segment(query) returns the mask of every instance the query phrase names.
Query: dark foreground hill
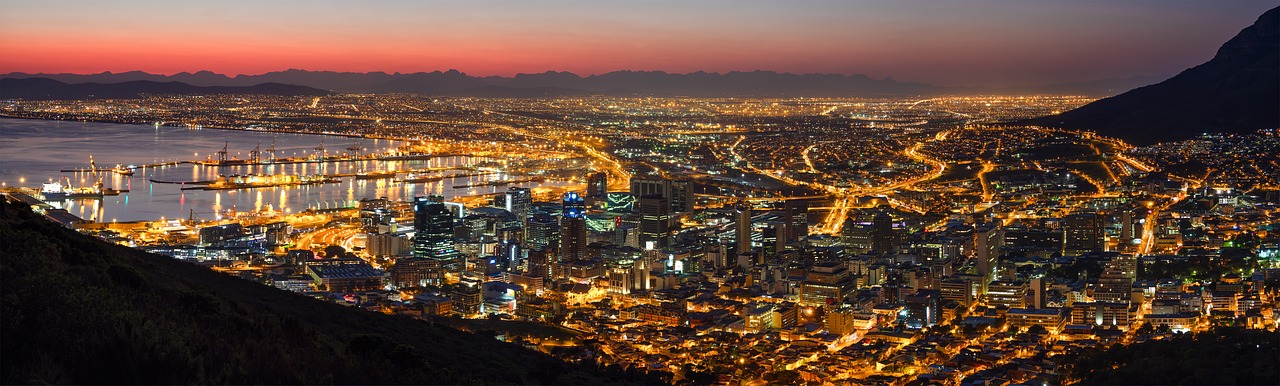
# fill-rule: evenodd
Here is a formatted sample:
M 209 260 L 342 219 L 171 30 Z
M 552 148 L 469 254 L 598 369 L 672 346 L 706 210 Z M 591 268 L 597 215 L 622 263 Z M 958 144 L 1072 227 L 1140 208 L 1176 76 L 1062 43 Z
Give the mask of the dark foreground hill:
M 609 383 L 593 366 L 574 366 L 532 350 L 405 317 L 385 315 L 332 304 L 220 274 L 198 266 L 104 242 L 57 226 L 25 208 L 0 199 L 0 384 L 52 383 L 63 384 L 326 384 L 591 383 Z
M 1183 335 L 1170 339 L 1150 341 L 1144 343 L 1095 348 L 1067 355 L 1065 368 L 1067 377 L 1088 385 L 1280 385 L 1280 333 L 1261 330 L 1246 330 L 1236 327 L 1215 327 L 1212 331 Z
M 1107 136 L 1117 137 L 1141 145 L 1163 141 L 1185 139 L 1204 132 L 1250 132 L 1259 129 L 1280 127 L 1280 7 L 1267 11 L 1255 22 L 1224 44 L 1210 61 L 1187 70 L 1163 82 L 1135 89 L 1113 97 L 1102 99 L 1065 113 L 1031 120 L 1024 123 L 1075 129 L 1092 130 Z
M 317 96 L 331 94 L 327 91 L 309 87 L 275 83 L 265 83 L 248 86 L 216 86 L 202 87 L 174 81 L 163 82 L 139 80 L 116 83 L 68 83 L 46 78 L 0 78 L 0 99 L 33 99 L 37 100 L 50 99 L 127 99 L 138 98 L 143 94 L 158 95 L 172 95 L 177 94 L 190 95 L 250 94 L 300 96 Z

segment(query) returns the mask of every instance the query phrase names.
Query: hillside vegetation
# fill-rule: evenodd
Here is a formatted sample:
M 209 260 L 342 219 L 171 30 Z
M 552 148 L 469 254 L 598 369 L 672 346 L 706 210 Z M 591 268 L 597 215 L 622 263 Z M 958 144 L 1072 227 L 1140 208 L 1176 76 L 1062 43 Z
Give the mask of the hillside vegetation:
M 193 384 L 225 383 L 316 384 L 347 383 L 369 384 L 550 383 L 610 383 L 595 366 L 575 366 L 536 351 L 406 317 L 385 315 L 328 303 L 220 274 L 188 263 L 111 244 L 57 226 L 22 206 L 0 201 L 0 359 L 0 383 Z

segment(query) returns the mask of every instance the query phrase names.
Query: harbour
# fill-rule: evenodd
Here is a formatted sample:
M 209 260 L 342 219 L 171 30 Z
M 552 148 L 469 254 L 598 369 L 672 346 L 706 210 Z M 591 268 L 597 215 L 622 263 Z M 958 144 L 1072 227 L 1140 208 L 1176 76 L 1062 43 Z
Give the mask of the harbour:
M 381 139 L 361 139 L 335 136 L 226 130 L 205 130 L 168 126 L 15 119 L 0 119 L 0 143 L 6 151 L 0 153 L 0 188 L 26 187 L 29 194 L 38 196 L 43 184 L 58 182 L 69 188 L 93 187 L 100 180 L 102 193 L 48 200 L 51 206 L 88 221 L 105 222 L 144 221 L 193 217 L 215 219 L 226 213 L 269 210 L 290 213 L 341 206 L 366 198 L 410 199 L 417 195 L 473 196 L 499 192 L 509 186 L 548 187 L 570 185 L 562 181 L 527 182 L 511 184 L 488 184 L 492 182 L 531 178 L 488 168 L 476 168 L 492 158 L 444 153 L 427 155 L 396 152 L 403 142 Z M 324 183 L 294 183 L 283 180 L 245 185 L 213 185 L 217 180 L 251 175 L 268 176 L 308 176 Z M 316 147 L 360 143 L 360 151 L 316 156 Z M 274 142 L 274 156 L 259 155 L 255 161 L 251 148 Z M 105 165 L 121 165 L 133 173 L 121 173 Z M 98 166 L 87 165 L 91 153 Z

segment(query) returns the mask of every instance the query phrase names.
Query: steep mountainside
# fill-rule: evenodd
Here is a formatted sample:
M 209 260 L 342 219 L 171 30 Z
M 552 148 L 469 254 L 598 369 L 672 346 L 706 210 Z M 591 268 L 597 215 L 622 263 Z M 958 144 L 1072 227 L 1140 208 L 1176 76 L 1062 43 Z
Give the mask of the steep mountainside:
M 1265 12 L 1253 25 L 1246 28 L 1223 45 L 1212 60 L 1187 70 L 1165 81 L 1094 102 L 1062 114 L 1029 120 L 1023 123 L 1095 131 L 1101 134 L 1120 138 L 1141 145 L 1170 140 L 1185 139 L 1204 132 L 1250 132 L 1259 129 L 1280 127 L 1280 7 Z

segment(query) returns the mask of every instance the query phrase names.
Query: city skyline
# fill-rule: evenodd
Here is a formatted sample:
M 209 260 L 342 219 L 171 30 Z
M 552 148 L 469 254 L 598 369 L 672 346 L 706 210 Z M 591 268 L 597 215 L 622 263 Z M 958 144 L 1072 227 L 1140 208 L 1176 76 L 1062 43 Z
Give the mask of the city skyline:
M 293 68 L 320 71 L 424 73 L 452 69 L 479 76 L 566 71 L 584 76 L 624 70 L 682 73 L 766 70 L 793 73 L 835 73 L 947 85 L 1000 87 L 1143 76 L 1168 76 L 1212 57 L 1217 46 L 1274 4 L 1263 1 L 1148 3 L 969 2 L 895 4 L 875 2 L 836 3 L 702 2 L 693 4 L 579 3 L 575 2 L 474 4 L 382 2 L 355 6 L 327 2 L 307 4 L 194 3 L 177 6 L 158 3 L 4 3 L 0 15 L 0 51 L 11 53 L 0 59 L 0 73 L 87 73 L 141 71 L 164 74 L 207 70 L 228 75 L 265 73 Z
M 72 2 L 34 3 L 0 0 L 0 316 L 0 384 L 461 384 L 882 385 L 1276 384 L 1280 375 L 1280 166 L 1280 7 L 1260 1 L 1202 2 L 899 1 L 488 2 Z

